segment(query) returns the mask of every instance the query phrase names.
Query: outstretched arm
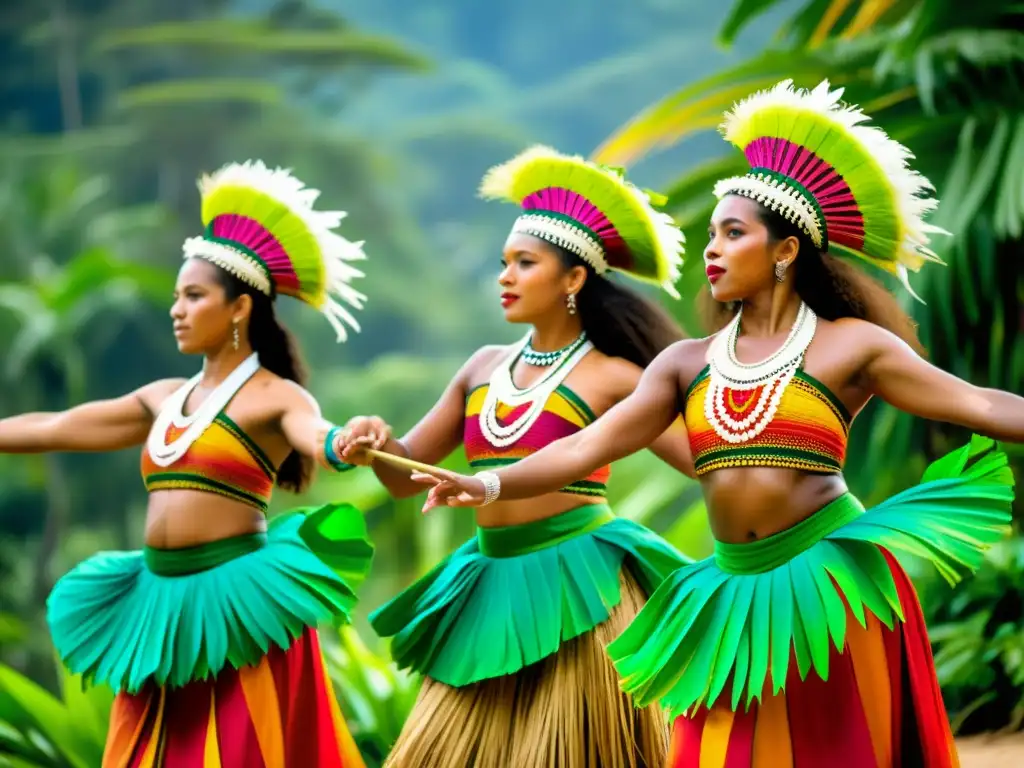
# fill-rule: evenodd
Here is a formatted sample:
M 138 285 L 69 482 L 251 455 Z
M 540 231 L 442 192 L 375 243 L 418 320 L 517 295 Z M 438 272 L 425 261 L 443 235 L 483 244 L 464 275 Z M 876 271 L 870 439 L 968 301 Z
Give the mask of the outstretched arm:
M 994 439 L 1024 443 L 1024 398 L 1004 391 L 979 387 L 964 381 L 926 362 L 898 337 L 876 326 L 869 326 L 864 330 L 868 335 L 869 350 L 864 372 L 872 393 L 899 409 L 923 418 L 957 424 Z
M 275 383 L 274 400 L 281 404 L 280 426 L 286 440 L 293 450 L 305 456 L 313 458 L 323 463 L 323 446 L 325 437 L 333 425 L 322 418 L 319 404 L 303 387 L 291 381 L 281 380 Z
M 496 472 L 501 482 L 500 498 L 509 500 L 529 498 L 556 491 L 602 466 L 620 459 L 648 446 L 668 429 L 675 418 L 679 376 L 673 348 L 668 348 L 646 369 L 635 391 L 588 427 L 570 436 L 554 442 L 529 457 Z M 483 498 L 483 484 L 479 479 L 443 472 L 437 475 L 441 479 L 430 492 L 424 511 L 434 506 L 479 506 Z M 422 481 L 429 481 L 425 476 L 415 475 Z
M 379 480 L 394 498 L 407 498 L 423 492 L 423 485 L 411 479 L 409 472 L 380 461 L 371 461 L 361 449 L 368 447 L 428 464 L 435 464 L 443 460 L 462 443 L 467 394 L 474 371 L 487 367 L 494 358 L 506 352 L 504 347 L 488 346 L 480 349 L 463 365 L 431 410 L 405 435 L 399 440 L 392 437 L 390 426 L 378 416 L 357 416 L 346 424 L 344 446 L 338 451 L 343 460 L 355 464 L 370 464 Z
M 668 429 L 649 446 L 651 451 L 663 461 L 688 477 L 696 479 L 696 473 L 687 430 L 681 416 L 677 416 Z
M 141 444 L 146 440 L 158 405 L 181 382 L 177 380 L 163 380 L 148 385 L 120 398 L 91 402 L 61 412 L 47 413 L 29 413 L 0 420 L 0 453 L 39 453 L 59 451 L 93 452 L 117 450 Z

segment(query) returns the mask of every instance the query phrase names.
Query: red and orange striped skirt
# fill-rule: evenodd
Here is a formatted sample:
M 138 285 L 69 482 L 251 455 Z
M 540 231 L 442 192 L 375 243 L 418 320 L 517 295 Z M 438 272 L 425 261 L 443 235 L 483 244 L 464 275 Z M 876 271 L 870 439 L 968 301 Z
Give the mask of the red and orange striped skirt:
M 115 698 L 102 768 L 351 768 L 363 768 L 364 763 L 341 714 L 325 669 L 315 630 L 308 629 L 286 652 L 274 647 L 257 666 L 225 670 L 212 681 L 197 681 L 180 688 L 152 687 L 134 695 L 122 692 Z
M 865 629 L 848 613 L 846 645 L 841 654 L 832 647 L 827 683 L 812 670 L 802 682 L 794 659 L 790 665 L 784 691 L 735 711 L 723 700 L 709 710 L 701 707 L 693 717 L 680 716 L 673 723 L 668 768 L 889 768 L 893 766 L 926 766 L 930 768 L 955 768 L 959 763 L 937 680 L 926 630 L 913 585 L 891 555 L 886 555 L 906 616 L 891 629 L 868 613 Z
M 954 767 L 958 760 L 942 698 L 918 596 L 894 553 L 922 557 L 952 584 L 978 568 L 986 549 L 1008 533 L 1014 481 L 1005 456 L 990 439 L 979 438 L 931 464 L 922 482 L 867 510 L 851 494 L 844 494 L 790 528 L 757 541 L 742 543 L 716 542 L 713 556 L 677 570 L 660 585 L 628 628 L 607 647 L 624 687 L 639 705 L 659 699 L 674 718 L 669 763 L 672 768 L 876 768 L 900 766 Z

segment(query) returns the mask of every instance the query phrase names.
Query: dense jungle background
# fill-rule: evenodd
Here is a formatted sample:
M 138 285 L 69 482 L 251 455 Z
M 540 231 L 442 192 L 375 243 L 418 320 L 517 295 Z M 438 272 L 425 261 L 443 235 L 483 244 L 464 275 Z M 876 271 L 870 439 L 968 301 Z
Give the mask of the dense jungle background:
M 464 359 L 481 344 L 512 341 L 524 331 L 503 323 L 496 291 L 497 258 L 515 209 L 475 199 L 476 184 L 485 169 L 536 141 L 630 168 L 637 183 L 665 192 L 690 245 L 680 301 L 663 299 L 691 335 L 702 334 L 694 303 L 705 282 L 700 257 L 714 180 L 739 170 L 743 159 L 713 132 L 733 100 L 787 77 L 811 87 L 827 76 L 912 150 L 944 201 L 934 220 L 955 234 L 939 243 L 947 267 L 931 267 L 910 279 L 926 304 L 907 300 L 934 363 L 980 385 L 1024 391 L 1024 32 L 1024 5 L 990 0 L 731 0 L 570 0 L 547 2 L 291 0 L 50 0 L 6 5 L 0 12 L 0 417 L 118 395 L 158 377 L 193 374 L 199 361 L 177 355 L 167 313 L 182 240 L 200 226 L 195 177 L 230 161 L 257 157 L 288 168 L 322 192 L 323 204 L 349 211 L 343 233 L 367 242 L 364 331 L 340 347 L 323 319 L 285 298 L 280 308 L 312 364 L 312 389 L 329 418 L 342 422 L 356 413 L 381 413 L 401 433 L 425 413 Z M 96 550 L 139 546 L 145 501 L 135 450 L 114 455 L 0 456 L 0 766 L 90 768 L 99 764 L 111 695 L 64 676 L 55 664 L 43 617 L 46 595 L 59 574 Z M 365 621 L 366 612 L 419 575 L 472 533 L 471 516 L 463 510 L 420 516 L 421 499 L 392 502 L 368 471 L 321 477 L 303 500 L 278 493 L 273 509 L 345 498 L 364 510 L 378 552 L 354 628 L 322 634 L 342 706 L 370 766 L 378 764 L 412 704 L 418 681 L 397 672 Z M 952 588 L 926 569 L 913 572 L 926 609 L 940 680 L 957 734 L 1019 731 L 1024 720 L 1024 541 L 1019 532 L 992 551 L 978 577 Z M 851 487 L 869 504 L 915 483 L 928 462 L 970 437 L 961 430 L 908 417 L 877 403 L 854 426 L 847 472 Z M 695 557 L 711 552 L 698 486 L 643 452 L 615 467 L 610 498 L 618 514 L 646 523 Z M 1008 446 L 1019 478 L 1024 465 L 1022 447 Z

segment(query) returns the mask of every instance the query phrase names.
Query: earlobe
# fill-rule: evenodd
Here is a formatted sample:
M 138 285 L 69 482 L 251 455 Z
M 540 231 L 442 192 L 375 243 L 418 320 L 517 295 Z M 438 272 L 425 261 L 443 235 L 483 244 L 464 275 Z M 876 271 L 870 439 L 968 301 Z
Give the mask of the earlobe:
M 571 294 L 575 294 L 579 293 L 587 279 L 587 273 L 585 268 L 581 266 L 574 267 L 567 293 Z
M 238 314 L 237 312 L 232 322 L 239 323 L 251 317 L 252 307 L 252 297 L 247 294 L 243 294 L 237 298 Z

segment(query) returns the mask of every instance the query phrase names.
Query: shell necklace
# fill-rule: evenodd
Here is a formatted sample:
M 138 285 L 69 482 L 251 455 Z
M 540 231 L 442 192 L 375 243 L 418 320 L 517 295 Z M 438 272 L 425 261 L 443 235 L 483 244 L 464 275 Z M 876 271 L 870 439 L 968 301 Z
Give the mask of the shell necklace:
M 531 336 L 527 335 L 508 358 L 495 369 L 490 378 L 487 392 L 479 419 L 482 434 L 493 447 L 501 448 L 515 443 L 531 428 L 543 411 L 549 397 L 557 389 L 580 360 L 593 349 L 593 344 L 586 339 L 586 334 L 582 333 L 573 343 L 563 349 L 548 371 L 530 386 L 521 389 L 514 384 L 512 373 L 515 363 L 529 344 Z M 497 415 L 499 404 L 514 408 L 525 404 L 529 404 L 522 414 L 513 421 L 502 424 Z
M 254 352 L 239 365 L 209 394 L 192 415 L 184 416 L 183 409 L 188 397 L 202 379 L 202 372 L 198 373 L 167 399 L 155 421 L 147 441 L 147 448 L 153 462 L 160 467 L 170 466 L 183 456 L 240 389 L 260 368 L 258 355 Z M 167 436 L 172 426 L 184 431 L 175 439 L 167 443 Z
M 795 322 L 784 344 L 773 354 L 758 363 L 744 364 L 736 358 L 736 344 L 739 334 L 742 312 L 742 308 L 712 343 L 709 356 L 709 387 L 704 401 L 705 416 L 716 433 L 724 440 L 731 443 L 743 443 L 757 437 L 773 419 L 785 390 L 801 364 L 816 329 L 817 315 L 802 301 Z

